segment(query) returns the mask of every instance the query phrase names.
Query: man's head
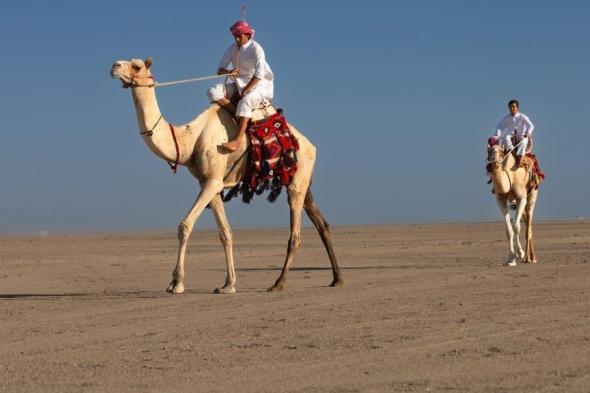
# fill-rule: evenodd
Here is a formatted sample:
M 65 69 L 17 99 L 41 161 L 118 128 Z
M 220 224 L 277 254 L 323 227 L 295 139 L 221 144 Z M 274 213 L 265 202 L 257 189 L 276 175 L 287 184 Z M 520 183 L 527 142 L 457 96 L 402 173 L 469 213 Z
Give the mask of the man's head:
M 247 43 L 250 38 L 254 35 L 255 31 L 247 22 L 242 21 L 238 21 L 231 26 L 230 29 L 231 34 L 233 35 L 237 45 L 241 46 Z
M 519 108 L 519 104 L 518 100 L 514 99 L 513 99 L 509 101 L 508 106 L 510 112 L 512 116 L 516 115 L 517 112 L 518 114 Z

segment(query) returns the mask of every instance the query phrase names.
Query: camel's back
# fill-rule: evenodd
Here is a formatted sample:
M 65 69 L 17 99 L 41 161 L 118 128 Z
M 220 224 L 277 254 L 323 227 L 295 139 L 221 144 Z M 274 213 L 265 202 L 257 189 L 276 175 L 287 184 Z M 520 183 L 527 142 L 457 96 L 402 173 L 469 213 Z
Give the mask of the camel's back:
M 516 168 L 516 160 L 512 153 L 508 155 L 505 160 L 503 164 L 503 168 L 507 173 L 510 178 L 511 183 L 513 188 L 516 188 L 522 191 L 522 190 L 526 189 L 526 186 L 529 179 L 529 175 L 526 169 L 521 166 Z
M 245 135 L 239 151 L 229 153 L 221 147 L 222 143 L 233 138 L 237 133 L 237 126 L 232 116 L 226 111 L 214 103 L 190 123 L 190 127 L 199 133 L 194 146 L 194 154 L 190 170 L 198 177 L 223 177 L 226 187 L 230 187 L 238 182 L 244 174 L 247 162 L 246 150 L 249 146 Z M 289 129 L 298 141 L 299 147 L 297 154 L 299 168 L 309 167 L 313 168 L 316 156 L 316 147 L 294 126 L 289 123 Z
M 221 108 L 216 104 L 213 104 L 190 123 L 197 129 L 201 129 L 203 133 L 199 136 L 200 144 L 207 145 L 220 144 L 228 139 L 232 139 L 237 133 L 237 124 L 231 115 L 225 110 Z M 307 154 L 311 151 L 315 157 L 315 146 L 294 126 L 290 123 L 288 123 L 290 130 L 299 142 L 301 152 Z M 230 158 L 233 156 L 240 157 L 245 149 L 245 142 L 240 149 L 236 152 L 227 154 Z M 256 115 L 260 118 L 260 113 Z

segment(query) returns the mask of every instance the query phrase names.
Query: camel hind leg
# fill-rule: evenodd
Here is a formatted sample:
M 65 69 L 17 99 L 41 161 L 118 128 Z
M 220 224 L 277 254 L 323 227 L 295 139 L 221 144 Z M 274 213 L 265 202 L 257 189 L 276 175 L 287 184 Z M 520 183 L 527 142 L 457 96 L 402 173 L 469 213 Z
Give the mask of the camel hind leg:
M 343 285 L 343 279 L 338 265 L 336 256 L 332 246 L 331 235 L 329 225 L 321 213 L 313 198 L 310 185 L 306 194 L 304 202 L 304 208 L 308 216 L 318 231 L 329 257 L 332 266 L 333 280 L 330 286 L 334 287 Z
M 527 205 L 524 216 L 525 221 L 526 225 L 526 245 L 525 262 L 530 263 L 537 263 L 538 261 L 534 251 L 533 230 L 533 223 L 534 209 L 536 202 L 538 190 L 533 190 L 528 193 L 527 198 Z
M 292 184 L 288 188 L 288 201 L 290 209 L 290 226 L 291 232 L 287 249 L 287 255 L 281 273 L 273 286 L 268 289 L 269 292 L 276 291 L 281 291 L 285 289 L 286 276 L 295 255 L 301 243 L 301 214 L 304 202 L 305 192 L 307 190 L 302 191 Z
M 302 193 L 298 192 L 294 189 L 289 188 L 289 198 L 291 225 L 291 234 L 288 245 L 287 256 L 282 270 L 274 285 L 268 291 L 285 290 L 286 275 L 289 269 L 295 254 L 301 243 L 301 212 L 303 207 L 309 217 L 316 227 L 328 253 L 329 258 L 332 265 L 333 276 L 333 280 L 330 286 L 334 287 L 343 285 L 343 280 L 332 244 L 329 226 L 314 201 L 309 186 L 304 198 Z

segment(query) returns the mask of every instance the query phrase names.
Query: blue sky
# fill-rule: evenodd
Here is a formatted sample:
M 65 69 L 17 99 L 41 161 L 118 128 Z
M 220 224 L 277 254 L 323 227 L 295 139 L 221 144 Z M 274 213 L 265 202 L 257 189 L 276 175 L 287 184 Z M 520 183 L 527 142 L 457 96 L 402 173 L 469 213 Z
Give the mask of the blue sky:
M 406 1 L 368 1 L 360 2 L 304 2 L 248 1 L 247 19 L 253 26 L 275 74 L 275 104 L 285 109 L 286 117 L 316 144 L 319 154 L 314 180 L 315 197 L 328 220 L 334 224 L 368 224 L 499 219 L 499 213 L 484 177 L 485 141 L 506 111 L 507 100 L 518 97 L 522 110 L 536 123 L 535 148 L 548 177 L 542 188 L 536 210 L 538 219 L 588 217 L 590 188 L 587 151 L 590 141 L 587 95 L 589 81 L 590 4 L 582 1 Z M 116 59 L 154 57 L 153 72 L 158 80 L 163 81 L 213 74 L 220 56 L 232 41 L 227 28 L 240 17 L 241 1 L 102 2 L 64 1 L 24 1 L 4 3 L 0 15 L 0 63 L 2 138 L 0 145 L 0 233 L 152 230 L 175 228 L 194 200 L 199 187 L 184 168 L 175 175 L 148 150 L 138 135 L 131 95 L 107 74 Z M 207 107 L 206 91 L 209 81 L 158 90 L 158 101 L 166 119 L 176 124 L 186 123 Z M 235 200 L 226 206 L 230 222 L 235 228 L 289 225 L 284 197 L 272 205 L 260 197 L 249 206 Z M 196 228 L 212 228 L 215 222 L 206 210 Z

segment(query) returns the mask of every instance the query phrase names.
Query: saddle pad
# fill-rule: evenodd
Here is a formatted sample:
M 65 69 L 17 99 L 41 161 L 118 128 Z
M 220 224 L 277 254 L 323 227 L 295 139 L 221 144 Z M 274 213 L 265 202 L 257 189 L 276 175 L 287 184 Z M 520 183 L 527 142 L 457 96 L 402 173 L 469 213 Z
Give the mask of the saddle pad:
M 535 154 L 530 153 L 526 153 L 525 157 L 523 159 L 522 165 L 529 171 L 531 172 L 531 180 L 528 186 L 529 190 L 535 188 L 533 189 L 537 189 L 541 183 L 545 178 L 545 173 L 540 168 L 538 159 Z
M 238 194 L 242 194 L 242 199 L 245 203 L 249 203 L 254 194 L 259 195 L 270 189 L 268 200 L 273 203 L 279 195 L 283 187 L 290 184 L 297 169 L 297 152 L 299 148 L 298 141 L 292 134 L 282 113 L 280 111 L 264 119 L 251 123 L 248 129 L 249 148 L 247 168 L 244 178 L 223 197 L 223 201 L 229 201 Z

